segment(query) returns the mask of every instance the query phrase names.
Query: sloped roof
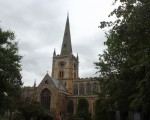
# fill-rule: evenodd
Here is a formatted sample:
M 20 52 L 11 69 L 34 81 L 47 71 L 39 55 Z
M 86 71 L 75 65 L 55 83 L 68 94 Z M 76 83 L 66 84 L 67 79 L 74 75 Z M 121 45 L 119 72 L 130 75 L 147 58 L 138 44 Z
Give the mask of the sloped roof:
M 44 82 L 48 80 L 50 82 L 56 87 L 56 89 L 66 93 L 68 93 L 67 89 L 66 88 L 61 81 L 50 77 L 51 76 L 47 73 L 41 82 L 38 86 L 38 88 L 41 84 L 42 86 Z
M 64 86 L 62 82 L 56 79 L 52 79 L 53 82 L 57 89 L 63 90 L 63 91 L 67 92 L 67 90 L 65 86 Z M 59 84 L 60 84 L 60 88 L 59 89 Z M 60 83 L 59 83 L 59 82 L 60 82 Z

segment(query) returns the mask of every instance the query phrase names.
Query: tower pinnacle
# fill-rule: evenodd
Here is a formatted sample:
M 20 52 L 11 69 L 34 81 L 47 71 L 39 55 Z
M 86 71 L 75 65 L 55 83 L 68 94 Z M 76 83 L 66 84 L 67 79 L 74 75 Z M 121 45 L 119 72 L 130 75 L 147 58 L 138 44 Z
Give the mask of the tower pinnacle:
M 53 57 L 57 56 L 56 55 L 56 52 L 54 48 Z
M 61 49 L 61 55 L 68 55 L 72 54 L 72 48 L 71 39 L 70 30 L 69 19 L 69 15 L 67 15 L 67 17 L 65 29 L 64 34 L 63 41 Z

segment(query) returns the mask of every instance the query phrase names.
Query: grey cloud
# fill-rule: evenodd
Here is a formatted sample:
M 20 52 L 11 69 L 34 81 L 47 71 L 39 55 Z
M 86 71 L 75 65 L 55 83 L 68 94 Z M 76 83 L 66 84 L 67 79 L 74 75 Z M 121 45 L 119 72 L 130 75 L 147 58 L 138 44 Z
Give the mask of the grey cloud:
M 73 51 L 74 55 L 79 54 L 80 66 L 79 70 L 79 74 L 83 77 L 89 77 L 95 76 L 96 69 L 94 67 L 93 62 L 98 61 L 98 54 L 102 52 L 105 48 L 103 44 L 105 39 L 103 31 L 98 28 L 99 23 L 104 16 L 103 6 L 107 7 L 109 2 L 110 6 L 112 0 L 108 0 L 106 5 L 102 5 L 100 8 L 101 3 L 106 4 L 102 1 L 96 0 L 89 0 L 88 2 L 85 0 L 82 1 L 78 0 L 75 1 L 71 0 L 13 0 L 9 1 L 5 0 L 0 0 L 0 22 L 0 26 L 6 29 L 10 29 L 15 32 L 17 37 L 17 41 L 19 41 L 19 53 L 24 56 L 22 62 L 21 62 L 23 70 L 22 73 L 24 85 L 33 85 L 34 79 L 36 78 L 38 84 L 42 79 L 48 70 L 51 75 L 52 56 L 54 48 L 56 48 L 56 53 L 59 54 L 60 52 L 65 26 L 66 19 L 68 10 L 69 10 L 70 22 L 70 27 L 72 39 L 72 43 Z

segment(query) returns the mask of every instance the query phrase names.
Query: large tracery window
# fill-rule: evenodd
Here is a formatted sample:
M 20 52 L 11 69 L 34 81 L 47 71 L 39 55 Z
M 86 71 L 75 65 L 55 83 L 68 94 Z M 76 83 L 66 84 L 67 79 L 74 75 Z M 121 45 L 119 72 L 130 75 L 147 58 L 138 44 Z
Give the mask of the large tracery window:
M 73 91 L 74 95 L 78 95 L 78 85 L 76 84 L 74 84 Z
M 41 103 L 46 110 L 50 110 L 51 94 L 50 89 L 49 91 L 46 87 L 41 93 Z
M 84 95 L 84 84 L 81 83 L 79 86 L 79 93 L 80 95 Z
M 88 83 L 86 85 L 86 94 L 91 94 L 91 85 L 92 84 Z

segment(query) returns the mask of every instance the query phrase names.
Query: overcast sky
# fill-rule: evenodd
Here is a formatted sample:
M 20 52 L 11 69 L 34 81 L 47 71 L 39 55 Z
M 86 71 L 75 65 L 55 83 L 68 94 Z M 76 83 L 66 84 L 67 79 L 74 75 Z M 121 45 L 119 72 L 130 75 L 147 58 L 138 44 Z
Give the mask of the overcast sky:
M 105 37 L 104 30 L 98 28 L 100 21 L 108 21 L 108 14 L 113 10 L 114 6 L 111 5 L 115 0 L 0 0 L 0 26 L 5 30 L 9 29 L 15 32 L 16 39 L 19 43 L 19 52 L 23 57 L 21 62 L 22 66 L 22 77 L 23 75 L 22 81 L 24 82 L 24 86 L 32 86 L 36 78 L 36 80 L 38 85 L 47 72 L 51 75 L 52 67 L 52 56 L 55 47 L 57 54 L 60 54 L 61 47 L 67 15 L 68 11 L 69 13 L 70 27 L 72 43 L 73 53 L 76 56 L 78 52 L 79 58 L 79 77 L 83 78 L 84 77 L 93 77 L 99 75 L 94 73 L 98 70 L 96 70 L 93 63 L 98 61 L 98 54 L 102 53 L 105 48 L 106 48 L 103 43 L 106 39 Z

